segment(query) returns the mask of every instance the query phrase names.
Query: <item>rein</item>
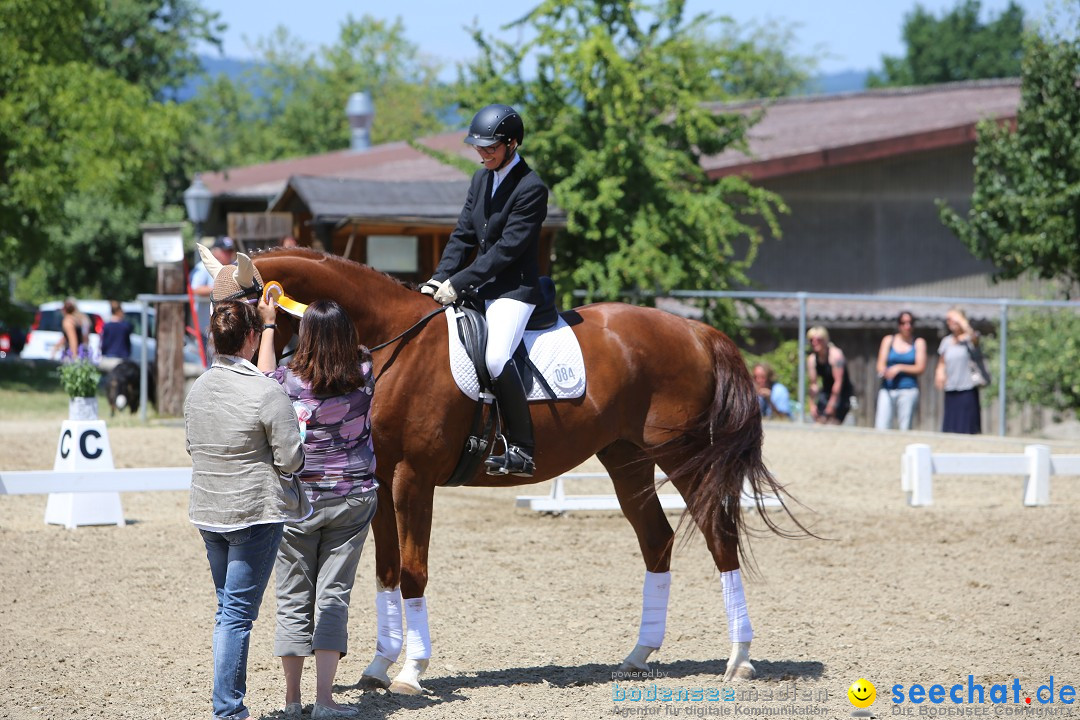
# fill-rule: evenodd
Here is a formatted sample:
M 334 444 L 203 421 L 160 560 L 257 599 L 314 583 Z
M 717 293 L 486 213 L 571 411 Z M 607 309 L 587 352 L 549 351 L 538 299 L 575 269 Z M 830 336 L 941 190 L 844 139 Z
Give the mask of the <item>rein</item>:
M 420 328 L 430 319 L 436 315 L 444 311 L 446 307 L 440 306 L 422 317 L 421 319 L 401 333 L 390 340 L 370 348 L 369 351 L 374 352 L 378 350 L 383 349 L 403 338 L 415 330 Z
M 279 307 L 295 317 L 301 317 L 308 306 L 292 299 L 285 295 L 282 286 L 277 281 L 272 281 L 266 284 L 265 289 L 267 300 L 272 299 Z M 446 307 L 440 306 L 425 315 L 417 322 L 395 337 L 385 342 L 370 348 L 369 353 L 388 347 L 424 325 L 432 317 L 444 311 Z M 295 353 L 295 349 L 282 354 L 279 359 L 283 359 Z M 236 294 L 240 296 L 252 295 L 253 289 Z M 263 288 L 258 288 L 260 294 Z

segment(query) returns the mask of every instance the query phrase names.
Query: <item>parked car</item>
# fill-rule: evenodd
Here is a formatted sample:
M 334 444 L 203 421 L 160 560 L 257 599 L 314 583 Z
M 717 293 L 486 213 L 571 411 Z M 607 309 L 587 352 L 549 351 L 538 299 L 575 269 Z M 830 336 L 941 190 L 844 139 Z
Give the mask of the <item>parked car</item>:
M 24 359 L 56 359 L 54 349 L 62 337 L 62 301 L 51 301 L 39 305 L 20 355 Z M 91 357 L 98 357 L 100 345 L 100 331 L 111 316 L 110 303 L 106 300 L 76 300 L 78 308 L 89 317 L 91 326 L 88 342 Z M 142 350 L 141 325 L 141 304 L 134 302 L 123 302 L 122 306 L 127 319 L 133 327 L 131 360 L 139 362 Z M 155 321 L 156 315 L 154 308 L 148 308 L 147 359 L 152 362 L 156 359 Z M 184 366 L 192 364 L 201 366 L 197 345 L 191 338 L 186 338 L 183 354 Z
M 25 330 L 21 327 L 0 322 L 0 359 L 19 355 L 25 344 L 27 335 Z
M 11 301 L 4 318 L 0 322 L 0 359 L 17 359 L 25 343 L 31 319 L 35 310 L 33 306 L 16 301 Z

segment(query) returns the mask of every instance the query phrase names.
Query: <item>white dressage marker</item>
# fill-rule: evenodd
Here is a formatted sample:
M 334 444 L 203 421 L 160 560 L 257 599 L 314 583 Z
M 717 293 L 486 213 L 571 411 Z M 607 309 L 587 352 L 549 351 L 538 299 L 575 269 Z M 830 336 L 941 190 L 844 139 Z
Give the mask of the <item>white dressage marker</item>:
M 564 481 L 568 479 L 608 478 L 607 473 L 572 473 L 553 478 L 551 493 L 546 496 L 517 496 L 516 507 L 542 512 L 560 513 L 572 511 L 607 510 L 621 510 L 616 495 L 566 495 Z M 663 510 L 683 510 L 686 506 L 682 496 L 674 493 L 657 493 Z M 744 487 L 741 504 L 745 508 L 755 507 L 754 497 L 748 487 Z M 780 501 L 774 494 L 762 497 L 762 502 L 765 507 L 781 507 Z M 667 475 L 659 474 L 656 479 L 664 479 Z
M 114 466 L 105 422 L 100 420 L 66 420 L 62 424 L 54 462 L 54 471 L 113 470 Z M 70 529 L 83 525 L 117 525 L 122 527 L 125 523 L 119 495 L 116 491 L 84 492 L 77 494 L 73 492 L 55 492 L 49 494 L 44 519 L 45 523 L 62 525 Z
M 150 490 L 187 490 L 191 485 L 191 468 L 128 468 L 121 470 L 114 468 L 108 433 L 102 420 L 65 420 L 61 428 L 52 470 L 0 471 L 0 495 L 50 495 L 45 507 L 45 522 L 50 525 L 62 525 L 67 528 L 75 528 L 81 525 L 124 525 L 124 511 L 120 504 L 120 493 Z
M 1025 475 L 1023 503 L 1027 507 L 1049 505 L 1050 475 L 1080 475 L 1080 455 L 1051 455 L 1049 447 L 1044 445 L 1027 445 L 1023 454 L 991 453 L 932 453 L 929 444 L 908 444 L 901 458 L 901 488 L 908 496 L 909 506 L 927 506 L 933 503 L 932 479 L 934 474 L 962 475 Z

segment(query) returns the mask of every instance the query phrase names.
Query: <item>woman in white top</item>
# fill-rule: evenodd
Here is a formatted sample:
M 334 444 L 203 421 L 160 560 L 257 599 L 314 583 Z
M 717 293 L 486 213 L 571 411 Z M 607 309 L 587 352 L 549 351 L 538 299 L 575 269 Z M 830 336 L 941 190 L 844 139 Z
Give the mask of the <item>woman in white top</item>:
M 938 350 L 939 361 L 935 373 L 935 385 L 945 393 L 942 432 L 981 434 L 981 411 L 978 385 L 973 376 L 972 364 L 981 359 L 978 335 L 971 327 L 963 311 L 958 308 L 951 308 L 946 315 L 946 323 L 950 333 L 941 340 Z

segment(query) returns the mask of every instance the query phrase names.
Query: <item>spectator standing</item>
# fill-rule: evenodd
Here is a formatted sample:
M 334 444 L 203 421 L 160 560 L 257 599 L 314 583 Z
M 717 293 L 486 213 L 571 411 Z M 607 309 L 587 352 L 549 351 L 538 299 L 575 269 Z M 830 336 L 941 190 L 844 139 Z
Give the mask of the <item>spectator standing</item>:
M 100 348 L 101 358 L 99 365 L 103 371 L 108 372 L 121 362 L 130 358 L 132 350 L 131 341 L 133 326 L 126 318 L 120 302 L 115 300 L 110 300 L 111 318 L 103 325 L 100 338 Z
M 753 374 L 762 416 L 766 418 L 777 418 L 790 419 L 791 415 L 790 395 L 786 386 L 776 380 L 773 368 L 766 361 L 755 365 L 753 369 Z
M 978 335 L 971 327 L 962 309 L 953 307 L 946 314 L 946 323 L 949 333 L 941 341 L 938 348 L 939 359 L 935 372 L 935 383 L 938 389 L 944 390 L 944 408 L 942 432 L 973 434 L 981 434 L 981 414 L 979 386 L 974 376 L 974 366 L 982 361 Z
M 918 376 L 925 370 L 927 353 L 925 340 L 914 336 L 915 319 L 910 311 L 902 311 L 897 318 L 897 333 L 884 336 L 880 344 L 876 368 L 881 382 L 878 394 L 875 418 L 875 428 L 879 430 L 891 429 L 894 417 L 900 430 L 910 430 L 914 413 L 918 406 L 919 396 Z
M 279 246 L 283 248 L 293 248 L 298 247 L 298 243 L 296 239 L 292 236 L 285 236 L 279 241 Z
M 850 410 L 851 400 L 854 390 L 848 371 L 844 354 L 840 348 L 830 342 L 828 330 L 821 326 L 815 326 L 808 331 L 807 336 L 812 349 L 807 358 L 807 375 L 810 397 L 815 398 L 815 402 L 811 406 L 811 414 L 815 422 L 826 424 L 841 424 Z
M 91 330 L 89 317 L 78 308 L 76 299 L 69 297 L 63 302 L 61 326 L 62 336 L 53 349 L 52 353 L 54 358 L 59 355 L 61 359 L 74 359 L 78 358 L 86 353 L 86 344 Z
M 212 708 L 214 718 L 246 718 L 250 715 L 244 703 L 250 635 L 286 524 L 308 518 L 312 506 L 292 475 L 303 467 L 304 455 L 296 415 L 286 394 L 250 362 L 263 334 L 258 311 L 248 303 L 229 300 L 218 302 L 211 320 L 211 334 L 218 354 L 210 368 L 195 381 L 184 406 L 187 447 L 193 463 L 188 519 L 199 529 L 205 546 L 217 598 L 213 644 L 214 675 Z
M 299 717 L 302 708 L 300 685 L 306 656 L 316 656 L 316 698 L 312 718 L 355 717 L 357 709 L 336 704 L 331 693 L 340 658 L 347 654 L 349 604 L 357 567 L 376 505 L 375 457 L 371 432 L 370 412 L 374 389 L 371 356 L 359 343 L 354 324 L 342 307 L 331 299 L 311 302 L 301 319 L 297 350 L 289 366 L 276 367 L 274 340 L 276 308 L 263 300 L 258 307 L 263 323 L 263 337 L 259 353 L 259 369 L 281 384 L 292 402 L 300 422 L 306 460 L 300 482 L 314 509 L 310 519 L 285 528 L 276 563 L 278 612 L 274 654 L 281 657 L 286 686 L 285 715 Z

